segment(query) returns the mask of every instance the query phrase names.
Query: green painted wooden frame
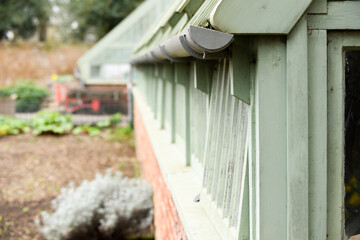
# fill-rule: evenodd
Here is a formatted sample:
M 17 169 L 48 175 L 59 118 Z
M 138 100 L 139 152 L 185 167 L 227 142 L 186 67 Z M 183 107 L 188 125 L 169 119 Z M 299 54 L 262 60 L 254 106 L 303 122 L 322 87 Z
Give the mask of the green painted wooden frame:
M 249 37 L 245 36 L 237 36 L 232 44 L 232 57 L 230 63 L 230 92 L 232 96 L 236 97 L 246 103 L 250 105 L 250 48 Z
M 228 33 L 247 34 L 288 34 L 292 29 L 300 18 L 305 12 L 313 0 L 260 0 L 256 1 L 242 0 L 221 0 L 211 14 L 210 20 L 212 25 L 217 29 Z
M 308 23 L 309 29 L 316 29 L 339 30 L 360 30 L 360 1 L 331 1 L 327 3 L 327 14 L 309 14 L 308 19 Z
M 308 165 L 309 165 L 309 213 L 309 239 L 313 240 L 322 239 L 326 239 L 327 229 L 327 153 L 327 65 L 327 30 L 314 30 L 309 32 L 308 37 L 308 95 L 309 99 L 308 116 L 309 121 L 308 123 L 309 145 L 308 149 L 309 159 Z
M 345 194 L 344 189 L 344 162 L 345 158 L 344 153 L 345 136 L 344 123 L 344 111 L 345 106 L 344 101 L 345 88 L 344 65 L 344 51 L 348 49 L 360 49 L 360 32 L 328 32 L 328 84 L 327 88 L 328 106 L 328 121 L 327 136 L 328 172 L 328 183 L 327 187 L 328 197 L 327 203 L 328 209 L 327 240 L 336 240 L 344 238 L 344 198 Z

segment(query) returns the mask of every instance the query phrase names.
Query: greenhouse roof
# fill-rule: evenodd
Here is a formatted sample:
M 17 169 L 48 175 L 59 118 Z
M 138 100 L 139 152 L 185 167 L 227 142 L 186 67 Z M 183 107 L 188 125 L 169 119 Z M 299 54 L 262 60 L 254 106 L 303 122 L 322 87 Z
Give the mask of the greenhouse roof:
M 161 19 L 155 26 L 155 27 L 148 32 L 135 48 L 136 55 L 141 55 L 146 52 L 147 52 L 156 45 L 158 45 L 173 36 L 179 33 L 184 30 L 188 26 L 192 25 L 204 27 L 210 26 L 208 21 L 211 12 L 214 8 L 216 6 L 217 0 L 174 0 L 171 5 Z
M 182 32 L 191 26 L 195 26 L 217 30 L 221 32 L 246 35 L 261 34 L 280 34 L 287 35 L 309 6 L 312 0 L 261 0 L 256 2 L 249 0 L 174 0 L 163 16 L 153 29 L 150 30 L 135 47 L 135 58 L 148 54 L 160 45 L 172 37 Z
M 81 76 L 86 83 L 92 83 L 93 76 L 91 76 L 91 66 L 100 66 L 104 64 L 126 64 L 130 62 L 132 55 L 134 46 L 143 36 L 146 32 L 156 21 L 164 10 L 169 4 L 169 0 L 146 0 L 127 17 L 80 58 L 77 63 Z M 107 80 L 100 80 L 97 78 L 96 83 L 102 83 L 106 84 Z

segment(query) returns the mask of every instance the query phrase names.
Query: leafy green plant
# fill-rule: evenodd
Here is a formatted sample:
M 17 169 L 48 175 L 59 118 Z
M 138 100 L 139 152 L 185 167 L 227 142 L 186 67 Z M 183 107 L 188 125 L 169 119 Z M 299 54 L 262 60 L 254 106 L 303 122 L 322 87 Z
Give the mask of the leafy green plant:
M 71 131 L 73 127 L 73 125 L 71 121 L 73 116 L 69 115 L 61 115 L 60 113 L 56 112 L 48 112 L 40 111 L 36 116 L 31 122 L 31 125 L 33 129 L 32 133 L 35 135 L 39 135 L 45 133 L 65 134 Z
M 122 116 L 121 113 L 117 113 L 115 114 L 111 116 L 110 116 L 109 120 L 111 125 L 116 126 L 120 121 Z
M 101 132 L 104 129 L 113 127 L 117 125 L 121 118 L 121 114 L 119 113 L 112 115 L 108 120 L 104 120 L 97 122 L 98 123 L 94 126 L 86 125 L 80 125 L 73 129 L 72 132 L 72 133 L 76 135 L 81 134 L 88 134 L 91 136 L 98 136 Z
M 79 125 L 81 126 L 78 126 L 72 130 L 72 133 L 76 135 L 83 133 L 86 133 L 90 135 L 91 136 L 96 136 L 100 134 L 101 132 L 100 128 L 95 126 L 83 125 Z
M 2 88 L 4 89 L 0 89 L 0 97 L 9 97 L 11 94 L 8 89 L 9 88 Z
M 22 81 L 24 82 L 19 82 L 15 85 L 0 89 L 0 97 L 7 97 L 15 94 L 17 96 L 16 105 L 16 112 L 34 112 L 39 110 L 42 103 L 47 96 L 49 96 L 49 92 L 46 88 L 40 87 L 29 81 Z
M 133 131 L 130 126 L 126 126 L 128 127 L 124 127 L 111 129 L 108 130 L 106 136 L 108 140 L 113 141 L 123 142 L 126 141 L 132 141 L 133 139 Z
M 112 126 L 111 125 L 111 121 L 109 120 L 105 120 L 97 122 L 96 126 L 100 128 L 104 128 Z
M 15 135 L 20 133 L 29 132 L 30 130 L 29 124 L 25 121 L 20 119 L 18 119 L 11 117 L 0 116 L 0 136 L 11 135 Z
M 108 120 L 99 121 L 95 126 L 85 125 L 81 125 L 73 128 L 72 119 L 72 115 L 65 115 L 55 112 L 50 112 L 40 111 L 31 121 L 27 121 L 10 117 L 0 116 L 0 136 L 20 134 L 21 133 L 26 133 L 32 131 L 33 135 L 38 135 L 46 133 L 62 134 L 71 133 L 75 135 L 82 134 L 87 134 L 91 136 L 99 136 L 103 130 L 107 128 L 107 138 L 113 141 L 125 141 L 132 140 L 133 136 L 132 130 L 130 127 L 120 128 L 111 128 L 117 124 L 121 116 L 120 114 L 116 114 Z

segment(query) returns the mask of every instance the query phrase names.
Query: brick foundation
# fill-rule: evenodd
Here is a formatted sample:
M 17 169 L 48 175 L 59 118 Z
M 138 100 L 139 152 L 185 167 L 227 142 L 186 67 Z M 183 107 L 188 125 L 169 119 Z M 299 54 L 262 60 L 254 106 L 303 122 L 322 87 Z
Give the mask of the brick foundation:
M 181 222 L 176 209 L 170 192 L 161 173 L 155 154 L 153 150 L 145 127 L 135 101 L 134 102 L 134 124 L 136 140 L 136 153 L 138 158 L 142 165 L 142 175 L 152 184 L 154 191 L 154 210 L 155 234 L 156 240 L 185 240 L 187 239 Z

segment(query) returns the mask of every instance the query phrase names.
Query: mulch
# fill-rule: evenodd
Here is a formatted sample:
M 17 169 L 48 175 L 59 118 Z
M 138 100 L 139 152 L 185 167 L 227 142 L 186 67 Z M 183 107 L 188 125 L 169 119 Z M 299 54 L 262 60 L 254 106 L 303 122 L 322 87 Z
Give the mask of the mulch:
M 121 170 L 125 176 L 132 177 L 139 173 L 139 166 L 135 156 L 135 150 L 130 141 L 124 143 L 108 141 L 103 137 L 92 137 L 85 135 L 72 135 L 58 136 L 50 135 L 33 137 L 30 133 L 21 135 L 0 137 L 0 239 L 16 240 L 20 239 L 43 240 L 33 221 L 39 217 L 41 211 L 51 211 L 50 201 L 55 198 L 62 188 L 73 182 L 77 185 L 84 180 L 91 180 L 98 173 L 104 173 L 106 169 Z

